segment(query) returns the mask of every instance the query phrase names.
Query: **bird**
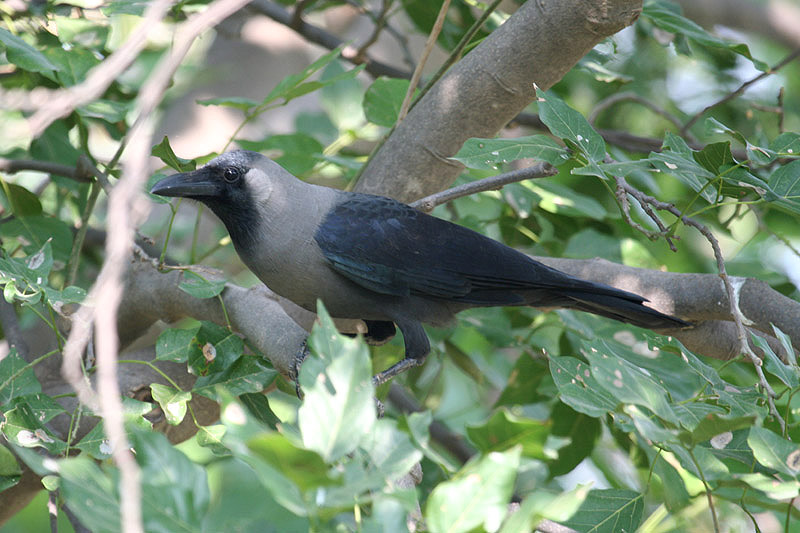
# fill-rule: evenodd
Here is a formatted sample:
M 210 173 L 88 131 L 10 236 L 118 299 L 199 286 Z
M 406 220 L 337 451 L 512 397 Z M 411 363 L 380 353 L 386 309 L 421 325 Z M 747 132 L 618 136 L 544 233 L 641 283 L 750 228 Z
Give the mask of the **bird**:
M 459 311 L 475 307 L 516 306 L 577 309 L 655 331 L 686 328 L 689 323 L 646 306 L 644 297 L 611 286 L 580 279 L 540 263 L 519 251 L 465 227 L 425 213 L 388 197 L 335 189 L 304 182 L 267 157 L 254 151 L 237 150 L 223 153 L 195 171 L 170 175 L 156 183 L 149 192 L 159 196 L 188 198 L 205 204 L 224 224 L 243 263 L 274 292 L 313 312 L 320 300 L 333 318 L 362 319 L 368 329 L 365 336 L 379 342 L 391 339 L 399 328 L 404 340 L 404 358 L 373 378 L 376 385 L 383 384 L 407 369 L 423 364 L 432 347 L 422 324 L 442 327 L 451 324 Z

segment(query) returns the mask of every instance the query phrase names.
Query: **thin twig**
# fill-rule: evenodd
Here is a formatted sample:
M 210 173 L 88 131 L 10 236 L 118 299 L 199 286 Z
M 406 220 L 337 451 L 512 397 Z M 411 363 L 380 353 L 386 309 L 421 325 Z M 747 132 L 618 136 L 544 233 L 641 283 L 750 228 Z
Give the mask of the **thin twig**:
M 365 57 L 361 63 L 355 61 L 357 50 L 351 46 L 345 46 L 341 54 L 342 58 L 355 64 L 366 64 L 365 70 L 373 76 L 386 76 L 396 78 L 410 78 L 411 73 L 400 69 L 371 57 Z M 311 24 L 301 19 L 294 30 L 308 41 L 332 50 L 346 43 L 338 37 L 322 28 Z M 291 28 L 292 14 L 281 6 L 268 0 L 254 0 L 249 4 L 252 9 L 286 26 Z
M 670 212 L 685 224 L 698 230 L 712 246 L 720 277 L 724 285 L 729 302 L 731 312 L 738 334 L 739 352 L 747 356 L 753 364 L 759 380 L 759 385 L 766 391 L 768 405 L 770 413 L 779 423 L 783 431 L 786 423 L 776 409 L 774 401 L 777 396 L 765 377 L 762 366 L 762 361 L 751 347 L 748 338 L 747 331 L 744 326 L 735 291 L 726 270 L 724 258 L 718 241 L 707 226 L 686 215 L 672 204 L 660 201 L 631 186 L 622 178 L 617 178 L 617 183 L 643 206 L 649 205 L 659 210 Z
M 600 113 L 619 103 L 628 101 L 637 103 L 649 109 L 654 113 L 666 119 L 678 128 L 682 128 L 682 123 L 678 117 L 662 108 L 651 101 L 635 93 L 628 91 L 629 92 L 615 93 L 597 103 L 587 118 L 590 123 L 594 124 Z
M 678 117 L 659 106 L 652 101 L 641 96 L 633 92 L 629 92 L 615 93 L 602 100 L 596 105 L 587 118 L 590 124 L 594 125 L 597 118 L 602 112 L 619 103 L 624 102 L 632 102 L 637 103 L 645 107 L 651 111 L 667 120 L 680 130 L 682 127 L 682 123 Z M 687 134 L 687 139 L 691 142 L 698 142 L 693 136 Z
M 0 171 L 6 172 L 11 174 L 26 170 L 58 175 L 80 182 L 85 183 L 91 182 L 93 175 L 88 167 L 82 165 L 80 159 L 77 165 L 67 165 L 43 161 L 29 160 L 21 160 L 0 158 Z
M 450 0 L 444 0 L 440 9 L 433 27 L 429 35 L 419 61 L 411 78 L 409 86 L 401 106 L 398 116 L 397 123 L 401 122 L 407 114 L 410 107 L 411 101 L 422 74 L 422 72 L 429 56 L 435 45 L 444 23 L 445 18 L 450 4 Z
M 158 23 L 163 19 L 172 3 L 172 0 L 159 0 L 149 3 L 140 24 L 131 34 L 128 40 L 99 65 L 90 71 L 85 81 L 74 86 L 56 91 L 46 101 L 33 115 L 28 121 L 33 137 L 38 137 L 54 121 L 67 115 L 79 106 L 84 105 L 100 97 L 110 85 L 137 57 L 146 44 L 148 35 L 158 27 Z
M 117 377 L 117 364 L 118 344 L 116 318 L 123 291 L 122 276 L 129 260 L 134 236 L 134 228 L 145 216 L 150 206 L 140 193 L 140 189 L 147 176 L 147 162 L 152 142 L 153 114 L 174 73 L 198 35 L 245 5 L 248 0 L 216 0 L 204 11 L 192 17 L 178 27 L 173 48 L 160 62 L 141 90 L 136 102 L 136 120 L 126 136 L 127 146 L 123 175 L 109 195 L 108 237 L 106 243 L 106 259 L 87 300 L 95 303 L 93 308 L 85 306 L 78 312 L 64 353 L 64 365 L 62 372 L 75 387 L 80 399 L 101 413 L 114 460 L 120 470 L 121 525 L 124 532 L 142 532 L 140 472 L 132 453 L 124 429 L 121 400 Z M 81 354 L 88 343 L 92 319 L 96 325 L 98 395 L 94 395 L 80 370 Z
M 289 25 L 293 29 L 297 30 L 302 22 L 302 15 L 305 9 L 316 0 L 298 0 L 295 5 Z
M 61 508 L 63 512 L 72 526 L 75 533 L 93 533 L 81 523 L 77 516 L 73 513 L 69 507 L 65 505 Z
M 525 168 L 511 171 L 461 185 L 435 193 L 410 204 L 414 208 L 424 212 L 430 212 L 437 206 L 461 197 L 490 190 L 498 190 L 506 185 L 526 180 L 552 176 L 557 174 L 558 170 L 547 162 L 540 162 Z
M 625 220 L 629 225 L 643 234 L 650 240 L 656 240 L 661 237 L 664 237 L 673 252 L 678 251 L 673 241 L 669 235 L 669 231 L 657 215 L 646 204 L 640 205 L 659 228 L 659 231 L 653 231 L 643 227 L 642 225 L 632 219 L 630 212 L 630 203 L 628 198 L 628 194 L 623 185 L 623 178 L 617 176 L 613 176 L 616 182 L 615 195 L 620 204 L 622 213 Z
M 354 61 L 359 61 L 363 62 L 366 56 L 367 51 L 378 39 L 387 22 L 386 18 L 389 10 L 394 0 L 382 0 L 380 9 L 377 16 L 372 17 L 374 24 L 373 32 L 358 49 L 354 57 Z
M 706 107 L 694 115 L 685 123 L 681 129 L 681 135 L 683 135 L 708 111 L 735 98 L 743 93 L 747 88 L 768 76 L 773 74 L 788 64 L 800 55 L 800 48 L 797 48 L 772 67 L 753 78 L 744 82 L 736 89 L 722 98 Z
M 711 515 L 715 533 L 719 533 L 720 531 L 711 488 L 707 481 L 700 465 L 691 449 L 688 449 L 689 454 L 700 476 L 702 482 L 704 486 Z
M 636 135 L 621 130 L 601 129 L 595 129 L 607 143 L 631 152 L 645 153 L 662 151 L 663 139 Z M 537 114 L 528 112 L 521 112 L 508 124 L 517 124 L 530 127 L 538 130 L 547 131 L 546 126 Z M 742 161 L 749 158 L 745 149 L 732 148 L 732 153 L 735 159 Z M 706 145 L 696 141 L 688 140 L 687 144 L 694 150 L 702 150 Z
M 48 494 L 47 508 L 49 517 L 50 529 L 51 533 L 58 533 L 58 512 L 57 495 L 57 491 L 50 491 Z
M 492 4 L 486 8 L 479 18 L 475 21 L 452 51 L 446 60 L 421 90 L 410 107 L 411 108 L 429 91 L 448 70 L 454 64 L 460 59 L 466 46 L 470 43 L 475 34 L 481 29 L 483 25 L 489 17 L 497 8 L 502 0 L 495 0 Z

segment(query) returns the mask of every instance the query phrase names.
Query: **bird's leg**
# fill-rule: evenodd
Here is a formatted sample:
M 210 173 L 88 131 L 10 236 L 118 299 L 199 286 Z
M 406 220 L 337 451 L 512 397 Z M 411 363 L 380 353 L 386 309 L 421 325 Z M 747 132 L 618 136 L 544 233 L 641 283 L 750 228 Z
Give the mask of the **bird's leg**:
M 308 346 L 307 339 L 302 342 L 302 343 L 295 355 L 289 369 L 289 376 L 294 382 L 297 396 L 300 400 L 304 397 L 299 383 L 299 373 L 301 365 L 308 356 L 310 352 Z
M 403 334 L 406 349 L 404 359 L 393 365 L 387 369 L 377 374 L 373 377 L 373 382 L 376 387 L 385 383 L 409 369 L 423 364 L 430 350 L 430 343 L 426 334 L 420 322 L 416 321 L 401 321 L 399 320 L 395 322 Z

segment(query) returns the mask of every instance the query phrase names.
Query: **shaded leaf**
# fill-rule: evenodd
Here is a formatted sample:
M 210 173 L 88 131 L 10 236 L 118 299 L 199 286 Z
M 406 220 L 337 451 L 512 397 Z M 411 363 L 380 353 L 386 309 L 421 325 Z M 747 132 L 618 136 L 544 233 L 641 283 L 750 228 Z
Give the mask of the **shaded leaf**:
M 338 459 L 354 450 L 361 439 L 371 431 L 376 419 L 376 411 L 373 396 L 374 392 L 368 350 L 363 340 L 348 338 L 338 333 L 330 317 L 319 302 L 318 305 L 320 323 L 316 325 L 310 337 L 312 352 L 318 357 L 308 357 L 302 365 L 299 380 L 305 395 L 298 413 L 298 422 L 304 445 L 317 452 L 328 462 Z
M 488 531 L 495 531 L 499 528 L 507 512 L 507 506 L 513 492 L 513 486 L 519 464 L 521 449 L 517 447 L 504 452 L 492 452 L 480 459 L 467 465 L 452 479 L 439 484 L 431 493 L 425 508 L 425 517 L 429 530 L 434 533 L 443 532 L 453 533 L 470 531 L 481 526 Z
M 587 533 L 616 533 L 624 531 L 631 532 L 636 531 L 640 524 L 644 507 L 643 495 L 634 491 L 622 489 L 591 490 L 585 500 L 576 513 L 562 525 Z

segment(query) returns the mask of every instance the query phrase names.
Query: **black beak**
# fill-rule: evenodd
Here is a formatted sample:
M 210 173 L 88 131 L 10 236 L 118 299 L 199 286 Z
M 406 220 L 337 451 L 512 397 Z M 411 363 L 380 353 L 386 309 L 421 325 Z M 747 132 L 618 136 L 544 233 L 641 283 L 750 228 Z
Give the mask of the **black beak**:
M 153 186 L 150 192 L 161 196 L 173 197 L 200 198 L 216 197 L 221 193 L 222 187 L 220 181 L 210 169 L 202 168 L 191 172 L 172 175 L 160 181 Z

